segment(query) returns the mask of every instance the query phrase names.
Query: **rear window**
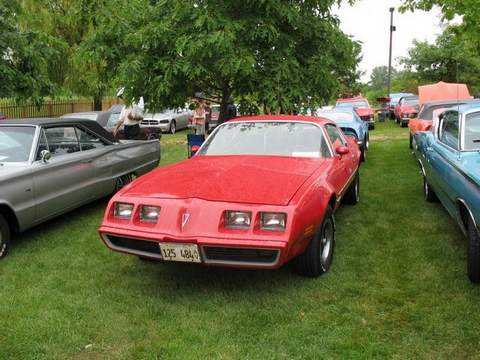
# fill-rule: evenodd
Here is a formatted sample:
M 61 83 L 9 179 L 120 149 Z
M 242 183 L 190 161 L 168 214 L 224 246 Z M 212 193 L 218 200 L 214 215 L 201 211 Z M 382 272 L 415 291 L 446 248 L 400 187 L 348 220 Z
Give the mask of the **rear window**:
M 449 108 L 458 105 L 462 105 L 465 103 L 453 102 L 452 103 L 448 103 L 433 105 L 427 105 L 429 104 L 422 106 L 422 108 L 418 116 L 419 119 L 428 120 L 433 120 L 433 112 L 436 110 L 444 108 Z
M 480 112 L 476 112 L 466 116 L 465 123 L 465 133 L 464 146 L 464 150 L 470 151 L 475 150 L 480 150 Z

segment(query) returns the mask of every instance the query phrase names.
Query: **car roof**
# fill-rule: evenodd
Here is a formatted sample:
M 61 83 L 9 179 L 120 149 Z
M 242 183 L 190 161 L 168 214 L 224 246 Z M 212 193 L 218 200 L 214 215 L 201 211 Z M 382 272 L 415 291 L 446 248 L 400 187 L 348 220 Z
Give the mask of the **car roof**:
M 87 112 L 81 112 L 67 113 L 61 116 L 61 117 L 68 116 L 70 117 L 78 115 L 78 116 L 87 115 L 100 114 L 104 112 L 102 111 L 89 111 Z
M 454 106 L 458 101 L 459 106 L 470 104 L 480 103 L 480 99 L 474 99 L 470 100 L 450 100 L 436 101 L 426 102 L 424 105 L 425 108 L 431 107 L 439 105 L 448 105 L 449 107 Z
M 457 107 L 458 106 L 453 106 L 448 110 L 456 110 L 461 113 L 466 112 L 470 112 L 468 111 L 478 109 L 480 112 L 480 101 L 476 102 L 473 102 L 460 105 Z
M 10 126 L 14 125 L 29 126 L 56 126 L 81 125 L 87 129 L 93 132 L 107 140 L 113 143 L 115 140 L 111 134 L 95 121 L 91 120 L 71 118 L 31 118 L 27 119 L 9 119 L 0 121 L 0 126 Z
M 344 98 L 337 99 L 337 102 L 349 102 L 363 100 L 367 100 L 366 98 L 361 96 L 356 96 L 358 97 Z
M 287 122 L 296 121 L 312 123 L 321 125 L 328 124 L 336 124 L 328 119 L 324 118 L 320 116 L 313 116 L 291 115 L 264 115 L 262 116 L 247 116 L 239 117 L 229 120 L 229 122 L 242 122 L 246 121 L 250 122 L 261 121 L 270 121 Z
M 404 96 L 400 99 L 409 100 L 419 100 L 419 97 L 415 95 L 410 95 L 408 96 Z

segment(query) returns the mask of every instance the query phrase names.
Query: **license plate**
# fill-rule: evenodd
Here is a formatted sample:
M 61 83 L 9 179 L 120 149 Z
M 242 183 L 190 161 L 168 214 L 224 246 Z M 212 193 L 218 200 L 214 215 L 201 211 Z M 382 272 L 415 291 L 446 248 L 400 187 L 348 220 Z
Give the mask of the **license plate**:
M 201 260 L 197 244 L 188 244 L 166 243 L 159 244 L 163 260 L 167 261 L 190 262 L 200 263 Z

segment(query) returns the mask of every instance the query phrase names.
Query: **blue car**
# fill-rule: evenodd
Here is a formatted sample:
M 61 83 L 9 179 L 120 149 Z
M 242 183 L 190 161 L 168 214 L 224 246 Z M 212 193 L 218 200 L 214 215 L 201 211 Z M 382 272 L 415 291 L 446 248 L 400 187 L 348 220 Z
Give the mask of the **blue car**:
M 423 186 L 425 199 L 430 202 L 439 200 L 457 223 L 468 239 L 467 263 L 468 275 L 471 281 L 476 283 L 480 282 L 480 164 L 480 105 L 473 103 L 451 108 L 442 113 L 433 125 L 431 131 L 415 133 L 416 146 L 415 150 L 424 179 Z
M 317 111 L 317 115 L 328 119 L 336 123 L 346 135 L 353 135 L 356 139 L 361 151 L 361 161 L 365 161 L 367 155 L 366 153 L 369 147 L 369 126 L 367 122 L 362 120 L 352 107 L 351 110 L 347 108 L 343 107 L 341 109 L 335 108 L 332 110 L 321 110 Z

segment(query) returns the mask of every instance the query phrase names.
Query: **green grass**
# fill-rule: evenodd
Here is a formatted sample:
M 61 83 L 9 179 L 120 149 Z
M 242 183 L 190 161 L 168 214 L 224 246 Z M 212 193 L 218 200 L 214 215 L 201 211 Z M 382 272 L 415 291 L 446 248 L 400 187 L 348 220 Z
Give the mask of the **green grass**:
M 134 257 L 112 252 L 101 243 L 96 231 L 101 219 L 106 201 L 97 202 L 31 230 L 17 237 L 11 254 L 0 262 L 0 359 L 96 359 L 100 358 L 123 359 L 301 359 L 340 358 L 453 359 L 480 358 L 480 288 L 469 283 L 465 273 L 465 240 L 457 227 L 439 204 L 429 204 L 423 201 L 419 171 L 408 149 L 407 130 L 389 123 L 378 125 L 374 132 L 368 159 L 361 171 L 361 202 L 355 207 L 343 206 L 337 213 L 337 245 L 332 271 L 316 280 L 298 277 L 287 267 L 274 271 L 244 271 L 173 264 L 160 264 L 143 262 Z M 172 136 L 162 137 L 163 165 L 180 160 L 186 155 L 185 131 Z

